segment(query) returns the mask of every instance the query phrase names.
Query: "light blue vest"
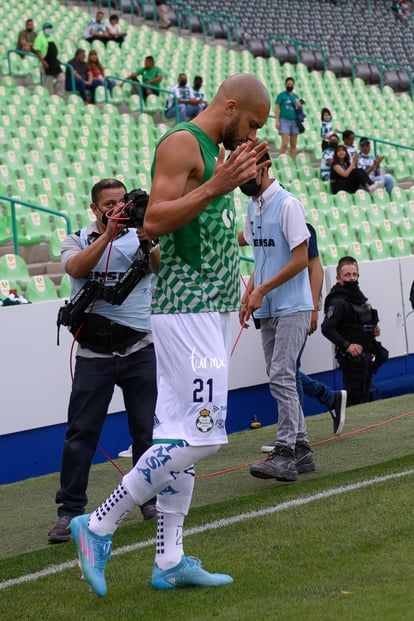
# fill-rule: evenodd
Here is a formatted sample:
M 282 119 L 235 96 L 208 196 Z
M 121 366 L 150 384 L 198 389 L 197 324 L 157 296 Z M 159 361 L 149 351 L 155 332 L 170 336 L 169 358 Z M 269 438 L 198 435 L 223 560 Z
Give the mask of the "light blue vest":
M 151 274 L 147 274 L 135 287 L 120 306 L 110 304 L 103 300 L 97 300 L 93 306 L 92 312 L 103 316 L 118 323 L 129 327 L 141 332 L 151 332 L 150 310 L 152 294 L 152 284 L 155 277 Z M 119 278 L 130 266 L 139 247 L 139 241 L 135 229 L 131 229 L 126 233 L 114 239 L 111 249 L 108 272 L 104 285 L 113 286 L 118 282 Z M 87 278 L 70 278 L 71 286 L 71 298 L 73 298 L 83 285 L 89 280 L 96 280 L 103 283 L 109 247 L 108 246 L 97 264 L 89 274 Z M 88 247 L 87 227 L 80 230 L 82 248 Z
M 253 248 L 255 261 L 254 276 L 255 287 L 275 276 L 288 262 L 292 256 L 288 243 L 282 231 L 280 221 L 282 205 L 285 199 L 292 195 L 281 187 L 263 207 L 260 211 L 255 201 L 251 199 L 248 204 L 247 214 L 253 239 Z M 264 297 L 262 307 L 254 312 L 255 317 L 260 318 L 278 317 L 301 311 L 312 310 L 313 304 L 307 267 L 295 276 L 279 287 L 275 288 Z

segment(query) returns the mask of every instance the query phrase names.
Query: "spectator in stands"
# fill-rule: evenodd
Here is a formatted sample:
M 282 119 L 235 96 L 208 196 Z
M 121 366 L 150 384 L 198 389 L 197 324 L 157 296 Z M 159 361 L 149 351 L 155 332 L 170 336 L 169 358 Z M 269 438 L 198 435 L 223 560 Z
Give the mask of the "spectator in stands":
M 339 143 L 339 138 L 337 134 L 334 133 L 330 135 L 328 143 L 328 147 L 323 151 L 321 159 L 320 172 L 321 170 L 321 176 L 324 181 L 329 181 L 332 162 L 335 149 Z
M 36 36 L 33 46 L 33 50 L 40 60 L 41 66 L 41 71 L 43 78 L 43 84 L 51 94 L 56 94 L 60 96 L 64 96 L 65 78 L 58 57 L 58 48 L 53 33 L 53 26 L 50 21 L 46 21 L 43 25 L 42 32 Z
M 21 30 L 19 33 L 16 46 L 17 49 L 28 53 L 32 52 L 33 45 L 37 34 L 34 29 L 34 21 L 30 18 L 26 20 L 25 29 Z
M 388 358 L 388 352 L 376 339 L 380 334 L 377 309 L 373 309 L 359 287 L 358 279 L 359 275 L 358 263 L 353 257 L 345 256 L 339 260 L 336 271 L 336 278 L 337 282 L 326 297 L 324 307 L 325 317 L 321 326 L 322 334 L 335 345 L 335 355 L 343 375 L 343 383 L 348 395 L 348 405 L 353 405 L 371 400 L 370 392 L 372 376 Z
M 320 132 L 322 141 L 321 146 L 323 152 L 329 145 L 329 140 L 331 135 L 335 133 L 332 127 L 332 115 L 329 109 L 325 107 L 326 108 L 322 108 L 321 115 L 321 128 Z M 339 131 L 335 128 L 335 132 Z
M 400 20 L 409 18 L 410 14 L 410 3 L 404 0 L 395 0 L 389 8 L 392 14 L 396 20 Z
M 104 13 L 102 11 L 98 11 L 95 19 L 89 22 L 83 36 L 84 39 L 90 43 L 96 40 L 102 41 L 105 45 L 108 39 L 107 25 L 103 21 L 104 17 Z
M 151 445 L 156 396 L 156 367 L 150 316 L 152 282 L 159 266 L 160 255 L 159 246 L 152 245 L 141 226 L 137 229 L 118 224 L 115 217 L 122 214 L 125 186 L 118 179 L 102 179 L 93 186 L 91 208 L 97 220 L 65 239 L 62 244 L 62 265 L 70 276 L 72 300 L 88 281 L 104 284 L 107 271 L 112 275 L 106 282 L 114 286 L 137 257 L 137 253 L 143 241 L 149 246 L 149 267 L 120 305 L 114 305 L 100 298 L 93 303 L 93 311 L 78 317 L 78 321 L 69 326 L 78 343 L 75 371 L 68 409 L 68 423 L 63 447 L 59 488 L 56 494 L 58 521 L 48 534 L 50 543 L 70 541 L 69 525 L 73 517 L 84 513 L 87 502 L 87 488 L 90 469 L 115 385 L 119 385 L 123 394 L 130 432 L 133 438 L 133 464 Z M 156 516 L 155 497 L 140 506 L 145 520 Z M 112 211 L 113 219 L 104 216 L 108 209 Z
M 94 79 L 88 65 L 85 61 L 86 57 L 86 51 L 82 48 L 78 48 L 75 53 L 75 57 L 67 63 L 72 67 L 74 72 L 75 86 L 85 104 L 94 101 L 95 88 L 103 83 L 100 79 Z M 70 71 L 68 68 L 66 74 L 66 90 L 71 90 Z M 88 95 L 87 91 L 89 91 L 89 99 Z
M 373 183 L 365 171 L 358 167 L 358 163 L 359 157 L 357 153 L 350 159 L 345 145 L 338 145 L 335 149 L 331 166 L 330 179 L 332 195 L 342 190 L 351 193 L 355 193 L 360 188 L 367 190 L 372 195 L 377 188 L 384 187 L 384 181 L 378 181 Z
M 150 85 L 152 84 L 159 88 L 163 77 L 162 71 L 159 67 L 155 65 L 155 61 L 153 56 L 150 55 L 145 57 L 144 62 L 144 66 L 140 68 L 135 72 L 130 73 L 125 79 L 140 82 L 137 76 L 141 76 L 144 85 Z M 149 94 L 159 95 L 159 91 L 146 87 L 142 87 L 140 91 L 145 102 Z M 135 93 L 139 92 L 139 88 L 134 86 L 133 89 Z M 125 82 L 121 82 L 120 84 L 121 88 Z
M 343 142 L 344 146 L 345 144 L 350 160 L 356 153 L 357 155 L 357 150 L 355 146 L 354 147 L 355 136 L 354 132 L 351 130 L 344 130 L 342 134 Z
M 93 88 L 91 92 L 91 100 L 93 104 L 95 91 L 98 86 L 104 85 L 104 81 L 105 71 L 99 59 L 98 53 L 94 50 L 90 50 L 87 61 L 87 65 L 90 72 L 92 76 L 92 80 Z M 115 80 L 107 80 L 107 84 L 110 92 L 111 92 L 115 85 Z
M 361 137 L 359 144 L 360 149 L 359 156 L 358 167 L 366 171 L 372 182 L 379 181 L 383 181 L 386 190 L 390 197 L 391 198 L 392 191 L 394 187 L 395 183 L 393 176 L 382 172 L 380 168 L 380 165 L 384 158 L 384 156 L 377 155 L 374 159 L 370 153 L 370 147 L 371 149 L 370 140 L 366 137 Z
M 202 111 L 204 107 L 195 96 L 192 88 L 187 85 L 187 75 L 184 73 L 180 73 L 178 77 L 178 82 L 171 87 L 169 96 L 168 96 L 165 114 L 167 118 L 175 118 L 176 114 L 176 109 L 175 102 L 178 104 L 179 121 L 184 121 L 194 118 Z
M 290 146 L 290 155 L 293 161 L 296 162 L 297 148 L 297 139 L 299 132 L 297 121 L 297 111 L 302 108 L 301 99 L 297 94 L 293 93 L 295 82 L 292 77 L 287 77 L 285 81 L 285 90 L 277 95 L 275 102 L 275 125 L 281 136 L 281 144 L 279 150 L 280 154 L 285 153 L 289 142 Z
M 167 29 L 171 26 L 171 22 L 169 18 L 168 11 L 168 5 L 166 0 L 155 0 L 159 25 L 159 28 L 163 29 Z
M 117 14 L 112 14 L 109 18 L 109 22 L 106 27 L 107 37 L 108 41 L 112 40 L 118 43 L 121 47 L 127 35 L 127 31 L 121 31 L 119 24 L 119 18 Z
M 200 76 L 195 76 L 194 78 L 193 85 L 193 89 L 194 97 L 199 100 L 199 101 L 203 106 L 203 108 L 207 107 L 208 103 L 204 89 L 202 87 L 203 82 L 203 78 Z

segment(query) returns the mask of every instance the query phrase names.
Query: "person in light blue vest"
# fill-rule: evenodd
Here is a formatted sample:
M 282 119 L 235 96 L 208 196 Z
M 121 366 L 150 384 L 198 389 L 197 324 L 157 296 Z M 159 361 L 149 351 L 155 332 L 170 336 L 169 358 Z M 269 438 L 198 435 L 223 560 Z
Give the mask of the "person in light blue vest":
M 128 418 L 128 426 L 132 441 L 132 464 L 151 446 L 156 398 L 156 366 L 150 315 L 154 274 L 159 270 L 160 252 L 157 244 L 151 245 L 141 226 L 137 229 L 118 222 L 111 218 L 121 214 L 126 187 L 118 179 L 102 179 L 93 186 L 91 208 L 96 217 L 96 221 L 67 237 L 62 243 L 62 265 L 71 278 L 71 302 L 87 283 L 106 287 L 109 294 L 120 280 L 136 258 L 139 249 L 145 248 L 148 253 L 148 268 L 123 301 L 111 300 L 95 295 L 79 318 L 67 323 L 78 344 L 75 369 L 68 410 L 68 422 L 63 446 L 60 475 L 60 486 L 56 494 L 58 521 L 48 534 L 49 543 L 59 543 L 71 540 L 69 525 L 74 516 L 83 515 L 88 500 L 86 492 L 91 465 L 116 384 L 121 389 Z M 156 516 L 155 498 L 140 507 L 145 520 Z
M 298 474 L 315 470 L 315 465 L 308 439 L 305 420 L 297 391 L 296 380 L 297 359 L 306 339 L 314 306 L 308 272 L 308 242 L 310 235 L 305 219 L 304 207 L 298 199 L 283 188 L 277 180 L 269 178 L 268 169 L 262 168 L 252 180 L 240 187 L 243 192 L 252 197 L 248 202 L 244 233 L 245 241 L 253 247 L 255 266 L 243 297 L 240 318 L 242 324 L 254 314 L 254 319 L 260 323 L 262 343 L 272 396 L 276 399 L 278 407 L 278 430 L 274 449 L 265 461 L 253 462 L 249 473 L 258 478 L 273 478 L 283 481 L 297 481 Z

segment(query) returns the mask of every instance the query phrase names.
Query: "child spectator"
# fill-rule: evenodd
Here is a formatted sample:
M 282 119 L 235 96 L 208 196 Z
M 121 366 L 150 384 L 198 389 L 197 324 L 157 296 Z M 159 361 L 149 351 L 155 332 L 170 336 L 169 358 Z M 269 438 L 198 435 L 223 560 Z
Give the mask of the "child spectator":
M 332 114 L 328 108 L 324 107 L 321 112 L 321 127 L 320 132 L 322 141 L 321 146 L 323 152 L 329 145 L 329 140 L 330 136 L 334 133 L 332 126 Z M 335 133 L 339 130 L 335 129 Z
M 95 93 L 95 89 L 99 86 L 104 85 L 105 71 L 99 59 L 97 52 L 94 50 L 90 50 L 88 55 L 87 64 L 89 70 L 92 75 L 92 77 L 94 88 L 93 93 Z M 111 93 L 115 84 L 115 80 L 108 80 L 107 85 Z

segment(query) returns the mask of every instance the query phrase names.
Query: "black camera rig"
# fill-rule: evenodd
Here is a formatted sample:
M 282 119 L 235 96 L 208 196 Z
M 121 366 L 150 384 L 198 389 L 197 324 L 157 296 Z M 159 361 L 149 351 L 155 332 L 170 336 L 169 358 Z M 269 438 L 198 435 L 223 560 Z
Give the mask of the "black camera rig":
M 83 314 L 95 300 L 103 300 L 112 305 L 121 305 L 135 287 L 149 272 L 149 247 L 147 242 L 141 242 L 134 260 L 115 285 L 109 286 L 94 280 L 88 280 L 77 293 L 72 300 L 66 301 L 65 305 L 59 308 L 57 320 L 58 332 L 58 345 L 59 343 L 59 329 L 61 325 L 73 328 L 81 323 Z M 122 218 L 122 224 L 132 227 L 142 226 L 148 201 L 148 194 L 139 188 L 124 195 L 124 202 L 127 206 L 124 212 L 128 219 Z

